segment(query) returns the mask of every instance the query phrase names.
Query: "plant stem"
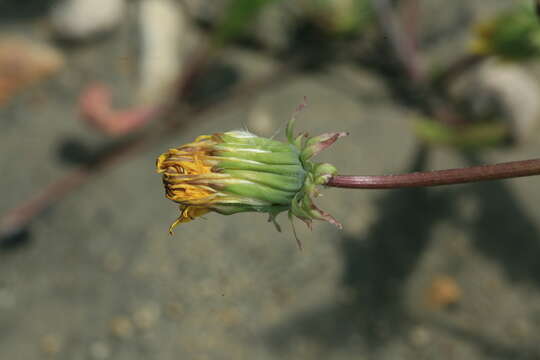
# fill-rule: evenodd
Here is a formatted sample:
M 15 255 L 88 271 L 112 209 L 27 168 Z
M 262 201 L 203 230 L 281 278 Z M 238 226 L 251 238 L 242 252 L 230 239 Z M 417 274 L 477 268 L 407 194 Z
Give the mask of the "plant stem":
M 337 175 L 331 178 L 326 185 L 332 187 L 350 188 L 371 189 L 387 189 L 411 187 L 423 187 L 466 183 L 528 176 L 540 175 L 540 159 L 532 159 L 530 160 L 516 161 L 496 164 L 454 169 L 412 173 L 395 175 L 369 176 L 357 176 Z

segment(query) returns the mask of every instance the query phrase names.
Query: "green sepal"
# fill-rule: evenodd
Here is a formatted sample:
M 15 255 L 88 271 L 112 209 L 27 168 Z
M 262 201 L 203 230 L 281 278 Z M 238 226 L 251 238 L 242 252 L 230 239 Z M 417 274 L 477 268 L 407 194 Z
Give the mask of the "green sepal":
M 303 134 L 300 134 L 295 138 L 293 143 L 296 148 L 301 149 L 303 148 L 303 143 L 308 134 L 305 133 L 301 133 Z
M 215 171 L 221 172 L 229 170 L 248 170 L 271 173 L 288 175 L 295 176 L 299 174 L 299 170 L 304 171 L 300 165 L 278 165 L 266 164 L 253 161 L 235 158 L 229 158 L 213 157 L 218 163 L 214 166 Z
M 306 142 L 302 149 L 301 156 L 302 161 L 307 160 L 315 156 L 330 146 L 338 139 L 341 137 L 348 135 L 348 133 L 342 132 L 337 132 L 333 133 L 326 133 L 316 137 L 309 138 Z
M 213 150 L 224 151 L 242 151 L 240 150 L 249 151 L 254 149 L 261 150 L 271 152 L 279 153 L 284 152 L 291 152 L 291 145 L 287 143 L 283 143 L 279 142 L 276 145 L 275 142 L 257 145 L 245 143 L 234 143 L 230 142 L 228 143 L 222 143 L 213 145 Z
M 217 205 L 213 205 L 211 209 L 223 215 L 230 215 L 243 212 L 258 212 L 271 214 L 275 217 L 280 213 L 289 209 L 288 206 L 279 205 L 261 206 L 256 206 L 241 204 L 221 204 Z
M 224 173 L 232 176 L 233 178 L 251 181 L 280 190 L 295 193 L 301 189 L 305 176 L 303 173 L 296 176 L 278 174 L 244 170 L 225 170 Z
M 294 116 L 288 121 L 286 129 L 286 135 L 287 139 L 290 144 L 294 144 L 295 143 L 294 132 L 294 127 L 296 119 L 296 117 Z
M 294 132 L 294 126 L 296 119 L 296 113 L 302 109 L 305 104 L 301 104 L 293 116 L 289 121 L 287 125 L 286 134 L 289 143 L 295 146 L 300 152 L 300 158 L 303 168 L 307 172 L 302 189 L 296 193 L 290 204 L 289 216 L 292 224 L 292 215 L 305 222 L 307 226 L 311 228 L 312 219 L 315 219 L 327 221 L 341 228 L 341 224 L 335 220 L 332 216 L 316 207 L 312 199 L 314 196 L 318 195 L 317 186 L 326 184 L 330 178 L 337 173 L 336 168 L 330 164 L 324 163 L 315 163 L 309 160 L 331 145 L 338 139 L 349 134 L 342 132 L 327 133 L 315 137 L 309 138 L 304 132 L 295 137 Z M 296 238 L 300 247 L 301 245 L 295 232 L 293 224 L 293 229 Z
M 305 207 L 305 199 L 308 195 L 303 192 L 296 195 L 291 203 L 291 209 L 290 209 L 293 215 L 303 220 L 307 220 L 311 218 L 312 217 L 310 213 Z
M 291 148 L 288 152 L 258 152 L 242 150 L 230 151 L 216 151 L 214 155 L 225 158 L 242 159 L 255 161 L 260 163 L 276 165 L 301 165 L 300 161 L 299 156 L 297 151 Z
M 216 145 L 216 148 L 224 147 L 237 148 L 239 149 L 244 148 L 257 149 L 278 152 L 291 150 L 289 144 L 270 139 L 257 137 L 255 135 L 245 132 L 237 131 L 239 132 L 230 132 L 219 135 L 220 143 Z
M 226 193 L 230 193 L 263 201 L 269 204 L 286 205 L 290 203 L 294 196 L 294 193 L 275 189 L 270 187 L 246 181 L 241 183 L 235 182 L 235 183 L 223 186 L 222 191 Z
M 337 169 L 332 165 L 328 163 L 319 163 L 314 166 L 312 172 L 314 179 L 314 183 L 317 185 L 325 185 L 331 177 L 337 174 Z
M 287 144 L 274 140 L 266 138 L 259 137 L 255 135 L 245 131 L 232 131 L 217 135 L 222 143 L 221 145 L 250 145 L 254 148 L 259 149 L 264 149 L 265 146 L 270 148 L 273 147 L 281 148 L 285 148 Z

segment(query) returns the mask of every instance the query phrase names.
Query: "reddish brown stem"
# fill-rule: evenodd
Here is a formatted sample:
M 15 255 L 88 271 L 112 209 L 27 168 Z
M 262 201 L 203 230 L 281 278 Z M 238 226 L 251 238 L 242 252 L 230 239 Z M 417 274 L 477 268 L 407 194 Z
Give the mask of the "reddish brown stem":
M 528 160 L 509 162 L 490 165 L 486 165 L 454 169 L 412 173 L 395 175 L 369 176 L 347 176 L 339 175 L 332 177 L 326 185 L 333 187 L 349 188 L 372 189 L 387 189 L 411 187 L 423 187 L 466 183 L 528 176 L 540 175 L 540 159 Z

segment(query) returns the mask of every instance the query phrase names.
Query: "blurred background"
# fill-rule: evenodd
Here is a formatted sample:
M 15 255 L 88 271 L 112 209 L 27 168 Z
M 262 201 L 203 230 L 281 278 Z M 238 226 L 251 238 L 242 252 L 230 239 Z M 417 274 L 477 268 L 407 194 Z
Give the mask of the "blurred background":
M 318 203 L 344 224 L 343 232 L 325 223 L 316 223 L 312 232 L 296 224 L 305 249 L 299 252 L 285 215 L 278 218 L 285 231 L 278 233 L 262 214 L 210 215 L 177 228 L 173 237 L 167 234 L 168 225 L 178 216 L 177 206 L 165 198 L 160 176 L 155 173 L 155 158 L 168 149 L 191 141 L 198 135 L 245 128 L 261 136 L 281 135 L 285 123 L 306 96 L 308 105 L 299 115 L 297 128 L 313 135 L 329 131 L 349 131 L 349 135 L 319 157 L 334 164 L 341 174 L 382 174 L 457 167 L 538 157 L 540 150 L 540 25 L 533 0 L 287 0 L 0 0 L 0 359 L 540 359 L 540 191 L 536 177 L 457 186 L 380 191 L 326 189 Z

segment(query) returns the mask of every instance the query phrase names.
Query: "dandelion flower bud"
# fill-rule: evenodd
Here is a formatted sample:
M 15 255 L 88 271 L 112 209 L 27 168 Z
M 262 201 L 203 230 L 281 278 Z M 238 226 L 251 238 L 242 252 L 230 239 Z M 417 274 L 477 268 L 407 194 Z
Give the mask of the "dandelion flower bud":
M 280 229 L 274 218 L 280 213 L 287 211 L 291 220 L 294 215 L 310 226 L 313 219 L 324 220 L 342 227 L 333 217 L 315 206 L 312 199 L 317 193 L 316 186 L 325 184 L 336 173 L 336 169 L 330 164 L 320 164 L 312 162 L 311 158 L 332 144 L 347 133 L 328 133 L 309 139 L 304 133 L 294 138 L 293 131 L 295 117 L 289 121 L 286 132 L 287 143 L 257 136 L 247 131 L 235 131 L 199 136 L 194 142 L 169 150 L 157 158 L 157 172 L 162 174 L 166 192 L 166 197 L 180 205 L 180 216 L 170 227 L 170 233 L 176 225 L 187 222 L 210 212 L 215 212 L 225 215 L 251 211 L 269 214 L 269 219 Z

